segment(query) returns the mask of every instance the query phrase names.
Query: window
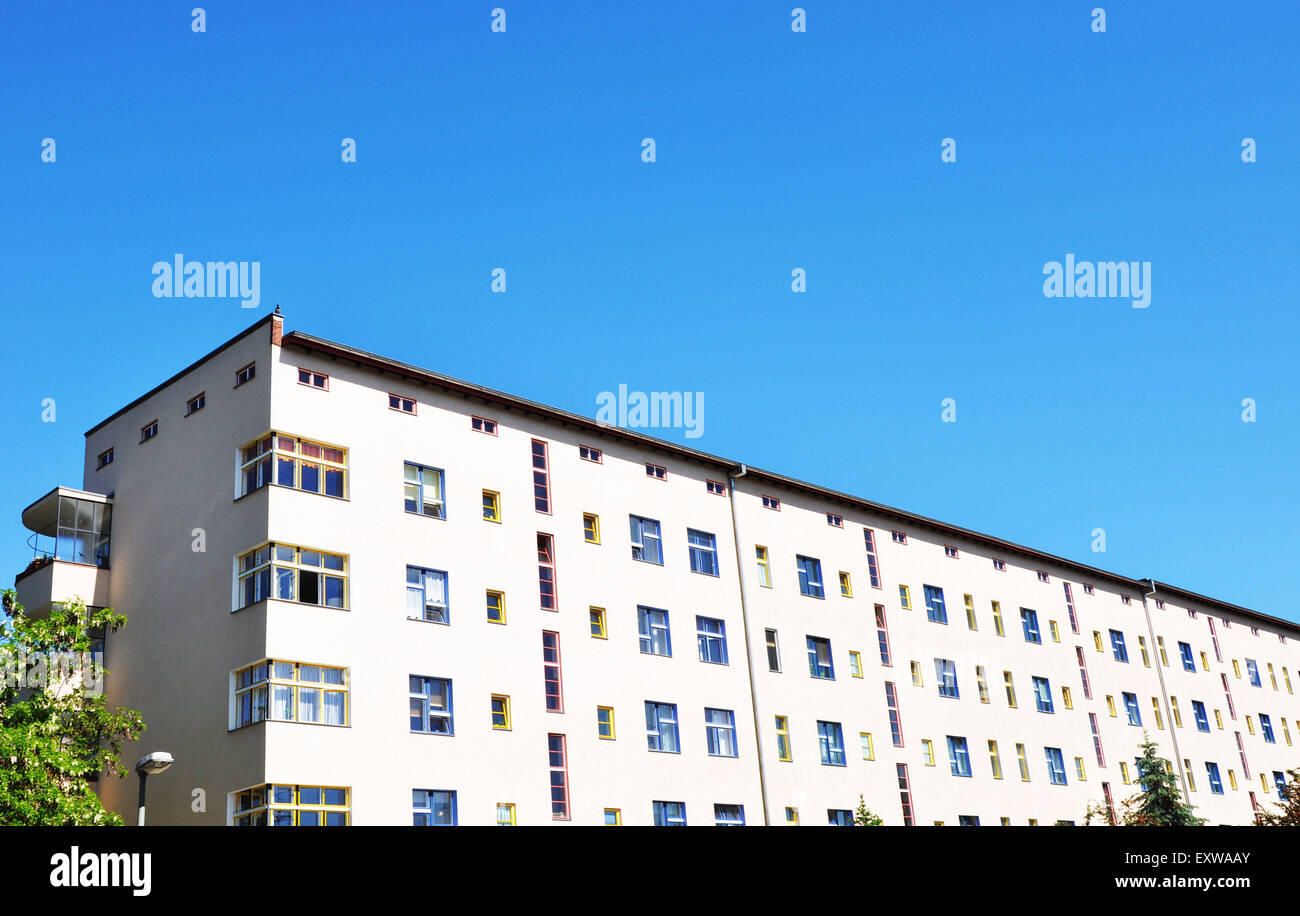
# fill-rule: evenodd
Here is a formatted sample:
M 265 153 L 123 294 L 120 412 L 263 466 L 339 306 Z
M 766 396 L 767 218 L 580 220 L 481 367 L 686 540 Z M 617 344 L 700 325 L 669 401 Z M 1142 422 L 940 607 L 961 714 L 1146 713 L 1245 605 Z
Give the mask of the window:
M 142 443 L 156 437 L 158 433 L 158 420 L 156 419 L 141 428 L 141 433 L 140 442 Z
M 777 511 L 780 511 L 780 498 L 774 497 L 765 494 L 761 496 L 763 507 Z
M 512 803 L 497 803 L 496 808 L 496 826 L 516 826 L 515 805 Z
M 339 498 L 344 498 L 347 466 L 346 450 L 317 442 L 273 432 L 240 449 L 240 477 L 241 495 L 245 495 L 260 487 L 271 484 Z
M 290 545 L 271 543 L 241 555 L 237 560 L 239 608 L 244 607 L 268 598 L 336 608 L 347 608 L 347 561 L 345 556 Z
M 772 672 L 781 672 L 780 664 L 777 631 L 774 629 L 765 629 L 765 640 L 769 670 Z
M 1260 675 L 1256 662 L 1252 659 L 1245 659 L 1247 668 L 1247 673 L 1250 684 L 1255 687 L 1262 687 Z
M 1128 662 L 1128 657 L 1122 632 L 1113 629 L 1109 631 L 1113 654 L 1115 660 L 1126 663 Z
M 485 593 L 486 614 L 489 623 L 506 624 L 505 601 L 504 592 L 488 589 Z
M 202 409 L 206 403 L 206 396 L 205 392 L 201 392 L 187 401 L 185 415 L 188 416 Z
M 1127 785 L 1131 783 L 1128 767 L 1126 761 L 1120 761 L 1119 764 L 1122 782 Z
M 942 588 L 929 585 L 923 585 L 927 610 L 927 619 L 933 622 L 947 625 L 947 619 Z
M 487 490 L 482 490 L 482 515 L 484 520 L 496 523 L 500 523 L 501 519 L 500 496 L 498 492 Z
M 899 585 L 900 605 L 903 610 L 911 610 L 912 608 L 910 596 L 910 591 L 908 585 Z
M 738 748 L 734 716 L 733 710 L 705 708 L 706 742 L 709 756 L 738 757 Z
M 955 662 L 947 659 L 934 658 L 939 696 L 949 698 L 959 698 L 959 694 Z
M 1128 723 L 1133 726 L 1141 726 L 1141 717 L 1135 693 L 1123 692 L 1123 699 L 1127 714 Z
M 1121 594 L 1120 597 L 1123 604 L 1127 605 L 1131 605 L 1131 598 L 1127 595 Z
M 829 639 L 811 636 L 807 636 L 806 641 L 810 674 L 812 677 L 824 679 L 834 679 L 834 674 L 830 643 Z
M 927 766 L 935 766 L 935 763 L 932 740 L 928 739 L 922 739 L 921 744 L 923 764 Z
M 1203 651 L 1199 653 L 1202 669 L 1208 672 L 1209 666 L 1208 657 L 1206 653 Z
M 491 695 L 490 700 L 492 724 L 493 729 L 502 730 L 511 730 L 510 701 L 509 696 L 503 695 Z
M 1174 727 L 1183 728 L 1181 714 L 1176 696 L 1170 695 L 1170 711 Z
M 631 515 L 630 520 L 630 531 L 632 559 L 663 566 L 659 521 Z
M 535 509 L 538 513 L 551 514 L 551 509 L 548 446 L 543 440 L 532 439 L 531 444 Z
M 406 512 L 441 518 L 445 518 L 444 489 L 444 474 L 442 470 L 407 462 L 404 466 L 404 507 Z
M 904 826 L 913 826 L 915 822 L 911 801 L 910 786 L 907 765 L 900 763 L 895 765 L 900 795 L 900 799 Z
M 1187 758 L 1183 759 L 1184 769 L 1189 785 L 1189 791 L 1194 792 L 1196 791 L 1196 785 L 1191 760 Z
M 563 712 L 562 675 L 560 645 L 560 637 L 557 631 L 542 631 L 544 667 L 544 688 L 547 712 Z
M 615 729 L 614 708 L 605 706 L 597 706 L 598 738 L 606 740 L 615 740 Z
M 881 664 L 885 666 L 891 666 L 891 654 L 885 607 L 877 603 L 875 607 L 875 616 Z
M 1021 608 L 1022 625 L 1025 641 L 1030 643 L 1041 644 L 1041 638 L 1036 611 L 1025 608 Z
M 570 817 L 568 783 L 566 737 L 561 734 L 548 734 L 548 742 L 552 814 L 553 820 L 566 820 Z
M 1032 680 L 1035 694 L 1037 710 L 1043 713 L 1054 714 L 1054 709 L 1049 680 L 1046 678 L 1034 676 Z
M 645 701 L 648 747 L 649 751 L 672 753 L 679 753 L 677 709 L 676 704 Z
M 950 558 L 959 558 L 959 552 L 957 547 L 949 545 L 945 545 L 944 548 L 946 556 Z
M 1006 569 L 1005 561 L 997 558 L 993 558 L 992 561 L 993 568 L 997 571 L 1005 571 Z
M 1157 645 L 1162 665 L 1167 667 L 1169 664 L 1165 646 L 1163 636 L 1157 636 Z
M 999 601 L 991 601 L 991 607 L 994 624 L 995 634 L 1000 637 L 1005 636 L 1002 616 Z
M 862 667 L 861 656 L 859 652 L 851 650 L 849 654 L 851 673 L 852 677 L 861 678 L 864 676 Z
M 637 606 L 640 649 L 641 653 L 665 656 L 671 656 L 671 643 L 668 610 Z
M 1267 663 L 1267 667 L 1271 683 L 1272 689 L 1276 691 L 1278 690 L 1277 680 L 1273 665 L 1272 663 Z
M 1089 584 L 1084 584 L 1083 588 L 1086 595 L 1093 595 L 1095 590 L 1093 586 Z
M 238 387 L 243 384 L 250 381 L 255 377 L 256 369 L 255 363 L 250 363 L 236 371 L 236 382 L 234 387 Z
M 388 398 L 389 409 L 412 415 L 416 414 L 416 400 L 396 394 L 389 393 Z
M 1259 713 L 1259 721 L 1262 736 L 1267 743 L 1276 743 L 1273 729 L 1271 723 L 1271 719 L 1269 715 L 1263 713 Z
M 604 826 L 621 826 L 621 809 L 613 808 L 605 808 L 603 813 L 604 817 Z
M 1192 704 L 1197 730 L 1208 733 L 1210 730 L 1208 718 L 1205 705 L 1202 701 L 1193 700 Z
M 447 573 L 440 570 L 428 569 L 407 565 L 406 571 L 407 613 L 408 619 L 446 624 L 450 624 Z
M 646 463 L 645 468 L 646 476 L 661 480 L 666 480 L 667 474 L 666 469 L 662 466 L 651 463 Z
M 1102 643 L 1101 636 L 1099 631 L 1094 630 L 1093 632 L 1095 648 L 1099 652 L 1103 652 L 1104 650 Z
M 805 596 L 820 598 L 825 598 L 822 584 L 820 560 L 814 558 L 797 555 L 796 559 L 798 571 L 800 593 Z
M 989 740 L 987 744 L 989 753 L 992 776 L 996 779 L 1002 779 L 1003 775 L 1000 760 L 1000 755 L 998 745 L 996 740 Z
M 976 666 L 977 690 L 980 702 L 986 704 L 990 702 L 984 666 Z
M 822 765 L 837 766 L 845 766 L 846 763 L 841 724 L 837 722 L 831 722 L 818 720 L 817 724 Z
M 1072 633 L 1077 634 L 1080 632 L 1070 583 L 1064 581 L 1063 588 L 1071 629 Z
M 497 421 L 477 416 L 471 416 L 471 426 L 472 430 L 491 435 L 497 435 Z
M 1004 683 L 1009 708 L 1017 708 L 1016 695 L 1013 680 L 1012 671 L 1004 671 Z
M 538 531 L 536 536 L 538 569 L 539 593 L 539 605 L 542 610 L 551 611 L 558 611 L 554 544 L 552 536 Z
M 727 647 L 725 629 L 725 623 L 721 620 L 697 615 L 697 636 L 700 661 L 709 663 L 727 665 L 728 661 Z
M 770 567 L 767 548 L 763 546 L 755 546 L 758 569 L 759 586 L 767 588 L 771 588 L 772 584 Z
M 606 610 L 602 608 L 591 606 L 589 610 L 590 633 L 592 637 L 603 639 L 607 638 L 606 620 Z
M 1096 714 L 1089 712 L 1089 720 L 1098 767 L 1105 767 L 1104 752 L 1101 741 L 1099 731 L 1099 725 Z
M 843 528 L 843 521 L 842 516 L 832 513 L 826 513 L 826 519 L 828 524 L 834 527 Z
M 711 494 L 722 496 L 726 496 L 727 492 L 727 487 L 725 483 L 711 480 L 706 480 L 706 491 Z
M 1050 577 L 1048 573 L 1040 570 L 1041 571 L 1037 571 L 1037 577 L 1038 581 L 1046 583 L 1050 581 Z
M 1153 707 L 1156 725 L 1158 729 L 1164 729 L 1160 706 L 1159 699 L 1153 696 L 1152 699 L 1153 703 Z
M 1052 642 L 1060 642 L 1059 627 L 1058 629 L 1057 621 L 1053 620 L 1049 620 L 1049 629 L 1051 636 Z
M 852 598 L 852 587 L 850 574 L 845 571 L 839 571 L 838 576 L 840 591 L 842 596 Z
M 792 752 L 790 740 L 788 720 L 787 716 L 777 715 L 775 719 L 775 726 L 777 738 L 777 744 L 778 760 L 784 762 L 792 762 Z
M 599 519 L 597 515 L 590 513 L 583 513 L 583 527 L 584 541 L 593 544 L 600 544 L 600 538 Z
M 233 822 L 235 826 L 346 826 L 349 822 L 349 789 L 341 787 L 278 785 L 259 786 L 235 793 Z
M 897 698 L 897 692 L 893 682 L 885 682 L 884 686 L 891 731 L 892 744 L 897 747 L 905 746 L 901 724 L 901 714 Z
M 920 663 L 914 660 L 910 662 L 911 677 L 913 685 L 919 687 L 923 686 L 923 680 Z
M 653 814 L 654 826 L 687 826 L 684 802 L 662 801 L 653 801 Z
M 1061 749 L 1047 747 L 1045 752 L 1049 773 L 1050 782 L 1054 785 L 1067 785 L 1067 780 L 1063 757 Z
M 1217 763 L 1211 762 L 1206 763 L 1208 782 L 1210 787 L 1210 791 L 1214 794 L 1224 794 L 1224 791 L 1219 769 Z
M 716 547 L 716 539 L 713 534 L 687 528 L 690 567 L 692 572 L 713 576 L 719 576 L 719 570 Z
M 891 532 L 893 542 L 904 545 L 907 545 L 907 535 L 903 532 L 895 530 Z
M 597 463 L 603 463 L 603 450 L 599 448 L 583 445 L 579 445 L 579 455 L 581 459 Z M 615 809 L 606 809 L 610 811 Z
M 114 448 L 110 448 L 100 453 L 97 460 L 97 470 L 102 468 L 113 462 L 114 458 Z
M 451 679 L 411 675 L 409 681 L 410 730 L 414 732 L 445 735 L 454 735 L 452 695 L 452 683 Z
M 298 368 L 298 383 L 310 387 L 323 390 L 328 390 L 328 375 L 303 368 Z
M 1113 695 L 1106 695 L 1106 701 L 1108 708 L 1110 717 L 1117 717 L 1115 702 L 1114 704 Z
M 1192 650 L 1189 644 L 1184 642 L 1179 642 L 1179 650 L 1182 663 L 1184 670 L 1191 672 L 1195 672 L 1196 668 Z
M 714 804 L 715 826 L 745 826 L 743 805 L 731 804 Z
M 966 738 L 958 736 L 947 736 L 948 749 L 949 753 L 951 772 L 953 776 L 968 777 L 972 776 L 969 754 Z
M 1074 761 L 1077 778 L 1081 781 L 1086 781 L 1086 772 L 1083 758 L 1075 756 Z
M 867 732 L 860 732 L 860 742 L 863 759 L 870 761 L 875 760 L 874 747 L 873 739 L 871 734 Z
M 864 528 L 864 539 L 870 585 L 874 588 L 882 588 L 882 580 L 876 550 L 874 531 L 868 528 Z
M 332 725 L 349 725 L 347 669 L 277 660 L 269 660 L 235 671 L 235 729 L 269 719 L 283 721 Z
M 448 790 L 413 789 L 412 799 L 413 826 L 457 826 L 456 792 Z

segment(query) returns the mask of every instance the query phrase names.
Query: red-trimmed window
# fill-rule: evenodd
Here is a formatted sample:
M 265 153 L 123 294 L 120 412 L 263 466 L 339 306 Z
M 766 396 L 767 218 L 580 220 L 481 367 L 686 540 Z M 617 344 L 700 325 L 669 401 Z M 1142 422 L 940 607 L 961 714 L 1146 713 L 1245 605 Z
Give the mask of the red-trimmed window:
M 553 537 L 548 534 L 537 532 L 537 546 L 540 606 L 543 610 L 552 611 L 558 611 L 555 559 Z
M 1109 782 L 1103 782 L 1102 786 L 1104 797 L 1106 804 L 1108 821 L 1112 827 L 1116 825 L 1116 818 L 1112 793 Z
M 1081 680 L 1084 693 L 1086 699 L 1091 699 L 1092 697 L 1090 686 L 1090 682 L 1087 669 L 1084 651 L 1082 647 L 1076 646 L 1076 654 L 1080 670 Z
M 306 368 L 298 368 L 298 382 L 303 385 L 323 390 L 328 390 L 328 384 L 329 376 Z
M 871 586 L 878 589 L 882 588 L 882 580 L 877 556 L 873 529 L 863 528 L 869 578 Z
M 1216 657 L 1216 661 L 1222 663 L 1222 657 L 1214 621 L 1213 618 L 1207 615 L 1207 620 L 1212 638 L 1212 642 Z
M 1131 605 L 1131 597 L 1122 593 L 1120 597 L 1123 605 Z
M 944 548 L 946 556 L 950 558 L 959 558 L 959 552 L 957 547 L 950 545 L 945 545 Z
M 548 447 L 546 442 L 534 438 L 531 442 L 533 473 L 533 485 L 536 511 L 545 514 L 551 514 L 551 504 Z
M 550 775 L 552 814 L 553 820 L 566 820 L 570 819 L 569 806 L 569 795 L 566 742 L 565 736 L 561 734 L 548 734 L 549 767 Z
M 1076 611 L 1073 599 L 1071 585 L 1067 582 L 1063 582 L 1063 586 L 1070 624 L 1073 633 L 1076 634 L 1080 633 L 1077 618 Z
M 560 646 L 560 636 L 558 632 L 544 630 L 542 634 L 544 662 L 544 681 L 547 712 L 563 712 L 562 680 Z
M 472 430 L 491 435 L 497 435 L 497 421 L 490 419 L 477 416 L 471 416 L 471 422 Z
M 1036 572 L 1038 581 L 1045 583 L 1050 582 L 1050 577 L 1048 573 L 1040 570 Z
M 1083 588 L 1085 595 L 1094 595 L 1094 587 L 1090 584 L 1084 584 Z
M 890 646 L 885 607 L 880 604 L 875 604 L 875 614 L 881 663 L 886 666 L 892 666 Z
M 706 491 L 715 495 L 726 496 L 727 492 L 727 485 L 718 481 L 706 480 Z
M 907 764 L 899 763 L 896 767 L 903 816 L 904 826 L 915 826 Z
M 652 463 L 647 462 L 645 465 L 646 476 L 659 480 L 666 480 L 667 474 L 666 468 Z
M 388 403 L 390 409 L 413 415 L 417 413 L 416 400 L 396 394 L 390 393 L 388 396 Z
M 1157 609 L 1163 610 L 1165 607 L 1165 603 L 1160 599 L 1156 599 L 1155 602 Z
M 1105 767 L 1105 762 L 1104 753 L 1100 736 L 1098 721 L 1095 713 L 1089 712 L 1089 717 L 1090 725 L 1098 767 Z
M 584 460 L 590 461 L 596 463 L 603 463 L 603 450 L 599 448 L 583 445 L 579 445 L 579 457 Z
M 843 520 L 842 516 L 834 513 L 826 513 L 827 523 L 834 527 L 843 528 Z
M 992 561 L 993 566 L 996 571 L 1006 571 L 1006 566 L 1005 561 L 997 558 L 993 558 Z
M 906 533 L 900 531 L 894 530 L 891 535 L 893 542 L 904 545 L 907 545 L 907 537 Z
M 1222 673 L 1221 676 L 1227 704 L 1230 712 L 1230 717 L 1235 721 L 1237 717 L 1226 673 Z
M 897 747 L 905 746 L 901 722 L 901 713 L 898 702 L 896 688 L 894 682 L 885 682 L 884 686 L 891 731 L 892 744 Z
M 1240 731 L 1234 732 L 1241 762 L 1245 778 L 1248 780 L 1252 778 L 1244 747 L 1243 739 Z
M 777 511 L 780 511 L 780 500 L 779 498 L 767 495 L 762 495 L 762 503 L 763 507 Z

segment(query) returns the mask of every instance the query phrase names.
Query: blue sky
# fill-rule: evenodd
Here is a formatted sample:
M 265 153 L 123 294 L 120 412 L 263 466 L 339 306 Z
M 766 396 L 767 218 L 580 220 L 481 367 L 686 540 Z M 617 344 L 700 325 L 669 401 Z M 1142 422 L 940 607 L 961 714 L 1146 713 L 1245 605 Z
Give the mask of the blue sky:
M 807 33 L 790 31 L 792 2 L 495 3 L 207 4 L 207 32 L 191 32 L 189 4 L 8 4 L 0 12 L 0 296 L 5 321 L 0 556 L 11 576 L 30 559 L 18 511 L 56 483 L 80 484 L 83 431 L 281 303 L 289 326 L 592 416 L 604 389 L 704 391 L 704 436 L 687 444 L 1131 575 L 1151 576 L 1286 618 L 1300 619 L 1290 587 L 1298 564 L 1297 225 L 1299 122 L 1294 66 L 1300 23 L 1290 3 L 807 3 Z M 260 260 L 262 306 L 243 310 L 234 299 L 154 299 L 151 266 L 180 252 L 196 260 Z M 1151 261 L 1152 301 L 1044 298 L 1042 266 L 1069 253 L 1081 260 Z M 342 138 L 356 138 L 357 163 L 340 162 Z M 507 9 L 507 32 L 489 30 L 494 5 Z M 1106 7 L 1106 33 L 1093 33 L 1088 11 Z M 507 269 L 507 293 L 489 291 L 494 267 Z M 1258 162 L 1241 162 L 1242 138 L 1256 138 Z M 957 140 L 957 162 L 939 161 L 944 137 Z M 1256 398 L 1258 422 L 1240 421 L 1244 397 Z M 1107 553 L 1090 551 L 1093 528 L 1107 530 Z M 956 400 L 957 423 L 940 422 L 941 401 Z M 41 400 L 56 399 L 57 422 L 41 422 Z M 657 162 L 641 162 L 643 137 L 656 139 Z M 807 293 L 789 289 L 795 267 L 807 270 Z M 57 141 L 55 163 L 40 161 L 44 137 Z

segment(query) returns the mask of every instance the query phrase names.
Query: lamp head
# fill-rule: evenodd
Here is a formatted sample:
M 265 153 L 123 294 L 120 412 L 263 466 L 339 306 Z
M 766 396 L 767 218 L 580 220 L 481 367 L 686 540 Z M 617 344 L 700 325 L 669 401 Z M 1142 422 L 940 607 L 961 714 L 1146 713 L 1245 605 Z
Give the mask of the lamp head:
M 167 752 L 157 751 L 146 755 L 137 762 L 134 770 L 143 775 L 154 775 L 162 772 L 169 768 L 174 762 L 173 756 Z

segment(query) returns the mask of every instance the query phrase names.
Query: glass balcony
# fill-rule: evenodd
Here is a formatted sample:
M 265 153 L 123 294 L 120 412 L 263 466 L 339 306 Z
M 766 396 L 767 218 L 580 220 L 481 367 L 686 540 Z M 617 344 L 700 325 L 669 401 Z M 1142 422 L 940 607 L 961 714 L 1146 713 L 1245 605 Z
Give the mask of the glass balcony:
M 29 571 L 53 560 L 109 568 L 112 503 L 106 495 L 58 487 L 27 508 L 22 515 L 23 525 L 33 532 L 27 543 L 33 548 L 33 558 Z

